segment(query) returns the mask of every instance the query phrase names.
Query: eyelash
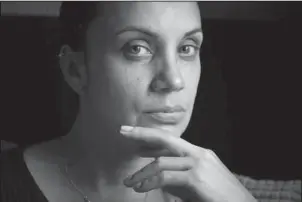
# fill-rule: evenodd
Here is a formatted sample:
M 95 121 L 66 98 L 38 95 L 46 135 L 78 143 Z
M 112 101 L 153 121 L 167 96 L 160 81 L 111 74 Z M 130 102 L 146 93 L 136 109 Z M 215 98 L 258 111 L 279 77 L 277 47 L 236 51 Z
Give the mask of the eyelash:
M 146 46 L 145 45 L 135 44 L 131 45 L 131 43 L 127 43 L 122 49 L 124 54 L 126 57 L 127 58 L 131 60 L 140 60 L 143 58 L 148 58 L 148 59 L 153 56 L 153 51 L 149 49 L 152 49 L 148 47 L 146 47 L 147 45 L 148 43 L 144 41 L 143 43 L 146 43 Z M 180 56 L 180 57 L 184 58 L 188 58 L 188 60 L 194 59 L 198 52 L 199 52 L 200 48 L 198 45 L 186 44 L 185 45 L 181 45 L 178 49 L 178 51 L 181 55 L 182 54 L 180 50 L 185 47 L 193 48 L 194 53 L 190 55 Z M 132 51 L 134 47 L 140 48 L 141 51 L 141 48 L 146 50 L 149 53 L 140 55 L 139 54 L 131 52 L 131 49 Z M 195 39 L 191 39 L 191 38 L 187 40 L 190 40 L 194 42 L 194 44 L 198 44 Z
M 200 50 L 199 49 L 199 47 L 192 45 L 184 45 L 180 47 L 179 50 L 180 50 L 185 47 L 189 47 L 194 49 L 196 51 Z
M 131 49 L 135 47 L 140 48 L 141 50 L 141 48 L 146 50 L 148 53 L 152 54 L 152 51 L 148 48 L 144 46 L 140 45 L 133 45 L 128 47 L 130 49 Z M 135 54 L 134 52 L 133 54 Z
M 152 58 L 153 53 L 151 49 L 148 45 L 149 43 L 144 40 L 133 40 L 133 41 L 126 43 L 122 48 L 123 55 L 124 55 L 126 59 L 136 61 L 143 60 L 147 58 L 148 60 L 151 56 Z M 134 53 L 133 51 L 135 47 L 140 49 L 139 50 L 138 52 L 141 52 L 142 48 L 146 52 L 142 54 L 138 53 Z

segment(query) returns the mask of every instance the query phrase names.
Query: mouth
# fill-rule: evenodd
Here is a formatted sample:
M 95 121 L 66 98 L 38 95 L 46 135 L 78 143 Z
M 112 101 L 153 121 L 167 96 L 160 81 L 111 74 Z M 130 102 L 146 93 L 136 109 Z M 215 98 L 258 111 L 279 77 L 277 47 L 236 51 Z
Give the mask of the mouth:
M 173 107 L 165 107 L 153 109 L 145 111 L 145 114 L 158 123 L 163 124 L 170 124 L 174 125 L 179 123 L 184 117 L 185 113 L 185 109 L 183 107 L 179 106 L 175 106 Z

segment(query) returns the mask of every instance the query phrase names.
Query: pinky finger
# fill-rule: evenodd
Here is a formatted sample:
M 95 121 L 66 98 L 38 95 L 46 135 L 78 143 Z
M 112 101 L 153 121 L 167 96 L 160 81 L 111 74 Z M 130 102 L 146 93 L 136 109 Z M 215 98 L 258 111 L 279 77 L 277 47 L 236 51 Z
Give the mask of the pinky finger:
M 158 175 L 153 176 L 139 183 L 135 186 L 134 185 L 134 190 L 137 192 L 147 192 L 151 190 L 156 189 L 168 187 L 176 187 L 174 188 L 181 187 L 189 187 L 190 185 L 189 180 L 189 176 L 187 171 L 163 171 L 159 173 L 158 174 Z

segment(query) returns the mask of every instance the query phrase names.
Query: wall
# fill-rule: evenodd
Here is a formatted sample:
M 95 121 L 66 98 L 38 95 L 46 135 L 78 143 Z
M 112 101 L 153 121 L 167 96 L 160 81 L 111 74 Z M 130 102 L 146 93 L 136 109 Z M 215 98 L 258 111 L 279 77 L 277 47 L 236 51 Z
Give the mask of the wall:
M 272 3 L 270 2 L 199 2 L 201 10 L 201 14 L 203 18 L 210 19 L 220 19 L 243 20 L 275 20 L 284 17 L 288 11 L 287 4 L 283 2 Z M 6 1 L 1 3 L 1 11 L 2 15 L 14 15 L 37 16 L 49 16 L 56 17 L 59 13 L 59 9 L 61 2 L 12 2 Z
M 289 19 L 278 20 L 215 20 L 211 19 L 205 20 L 207 39 L 211 40 L 214 51 L 211 57 L 215 57 L 215 64 L 208 65 L 203 74 L 191 125 L 185 135 L 188 140 L 198 145 L 214 149 L 234 171 L 244 174 L 261 178 L 291 179 L 300 176 L 301 165 L 297 163 L 301 153 L 301 148 L 299 138 L 301 134 L 298 109 L 301 102 L 298 95 L 301 90 L 299 83 L 301 72 L 301 39 L 297 24 L 299 18 Z M 58 92 L 61 82 L 58 72 L 54 65 L 57 47 L 53 40 L 57 27 L 57 22 L 55 18 L 43 17 L 2 17 L 1 33 L 6 40 L 1 45 L 7 55 L 2 61 L 4 74 L 4 81 L 9 87 L 2 92 L 5 109 L 2 113 L 7 122 L 1 129 L 6 139 L 22 144 L 32 143 L 62 135 L 60 120 L 60 106 L 64 109 L 69 105 L 69 112 L 73 111 L 70 99 L 63 99 L 66 104 L 60 105 Z
M 19 145 L 17 145 L 13 143 L 1 140 L 1 151 L 4 151 L 15 148 Z

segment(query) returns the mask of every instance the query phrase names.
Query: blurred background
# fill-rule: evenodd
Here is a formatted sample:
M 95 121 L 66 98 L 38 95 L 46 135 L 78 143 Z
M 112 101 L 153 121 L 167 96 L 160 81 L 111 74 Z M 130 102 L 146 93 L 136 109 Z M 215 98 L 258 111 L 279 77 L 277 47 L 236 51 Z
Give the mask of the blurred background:
M 266 178 L 283 180 L 290 179 L 301 179 L 301 140 L 301 84 L 301 31 L 302 27 L 301 14 L 302 9 L 301 2 L 200 2 L 200 6 L 205 36 L 204 49 L 202 54 L 204 71 L 202 75 L 192 121 L 183 137 L 192 143 L 205 147 L 213 149 L 224 162 L 232 171 L 257 178 Z M 2 95 L 3 107 L 2 114 L 4 122 L 1 128 L 1 144 L 4 148 L 13 146 L 2 141 L 13 143 L 18 146 L 25 146 L 58 137 L 65 134 L 69 129 L 74 119 L 77 107 L 74 94 L 63 81 L 57 65 L 57 59 L 56 55 L 59 49 L 58 39 L 60 32 L 60 25 L 57 19 L 61 2 L 1 2 L 1 62 L 4 91 Z

